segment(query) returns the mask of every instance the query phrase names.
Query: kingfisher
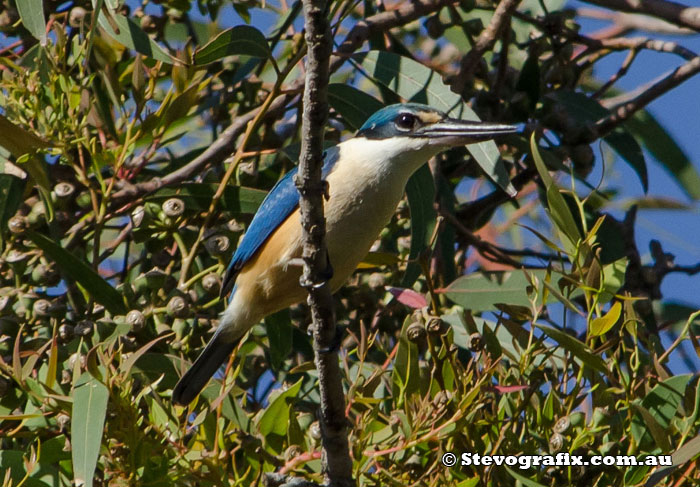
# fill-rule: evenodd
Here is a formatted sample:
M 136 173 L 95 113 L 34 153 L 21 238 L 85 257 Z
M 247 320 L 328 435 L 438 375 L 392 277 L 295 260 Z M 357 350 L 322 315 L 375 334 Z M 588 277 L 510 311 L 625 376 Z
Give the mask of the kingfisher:
M 409 177 L 432 157 L 449 148 L 484 141 L 502 135 L 516 132 L 516 126 L 450 118 L 445 113 L 422 104 L 406 103 L 387 106 L 372 114 L 354 136 L 325 151 L 322 175 L 327 184 L 328 193 L 324 208 L 328 257 L 331 270 L 330 285 L 333 292 L 337 291 L 365 257 L 385 225 L 390 221 L 403 194 Z M 302 231 L 299 208 L 299 193 L 293 181 L 296 168 L 284 176 L 267 195 L 252 220 L 233 256 L 222 282 L 222 298 L 230 292 L 228 303 L 213 336 L 199 356 L 175 386 L 171 397 L 176 404 L 187 405 L 199 394 L 212 376 L 228 358 L 249 329 L 269 315 L 305 300 L 307 293 L 298 282 L 302 271 L 297 263 L 302 254 Z

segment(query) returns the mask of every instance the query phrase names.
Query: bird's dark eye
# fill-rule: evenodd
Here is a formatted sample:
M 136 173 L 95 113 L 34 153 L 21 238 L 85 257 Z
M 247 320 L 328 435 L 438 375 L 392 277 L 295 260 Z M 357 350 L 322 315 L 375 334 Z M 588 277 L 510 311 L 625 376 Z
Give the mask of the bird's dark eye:
M 409 113 L 402 113 L 396 118 L 395 122 L 398 128 L 404 130 L 409 130 L 415 127 L 416 121 L 416 117 Z

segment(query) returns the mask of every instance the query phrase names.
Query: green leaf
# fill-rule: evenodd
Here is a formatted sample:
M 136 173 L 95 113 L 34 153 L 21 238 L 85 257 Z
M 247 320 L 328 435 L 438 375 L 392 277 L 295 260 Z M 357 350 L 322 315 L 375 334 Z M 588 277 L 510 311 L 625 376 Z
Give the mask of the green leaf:
M 666 466 L 656 470 L 648 479 L 644 487 L 653 487 L 676 470 L 679 467 L 696 457 L 700 454 L 700 435 L 698 435 L 676 450 L 671 456 L 672 462 L 672 466 Z
M 497 304 L 505 304 L 530 307 L 531 303 L 531 298 L 528 290 L 531 285 L 527 275 L 522 270 L 512 271 L 479 272 L 460 277 L 454 281 L 446 288 L 442 290 L 449 299 L 458 304 L 475 312 L 494 310 L 498 309 Z M 546 277 L 547 271 L 543 269 L 525 271 L 530 275 L 537 278 L 542 283 Z M 542 296 L 542 285 L 540 287 L 538 296 Z
M 641 416 L 645 431 L 646 434 L 650 434 L 653 438 L 656 445 L 664 452 L 669 451 L 671 447 L 669 439 L 663 426 L 661 426 L 655 417 L 644 407 L 637 403 L 631 403 L 632 408 Z
M 20 485 L 28 487 L 48 487 L 52 485 L 40 480 L 35 477 L 38 470 L 42 469 L 43 464 L 37 464 L 31 476 L 25 478 L 26 473 L 25 462 L 31 456 L 28 452 L 6 449 L 0 451 L 0 473 L 4 479 L 7 474 L 10 481 L 9 485 Z M 43 454 L 41 459 L 43 463 Z
M 74 480 L 75 484 L 87 487 L 92 487 L 93 479 L 101 444 L 109 394 L 107 387 L 88 373 L 84 373 L 77 382 L 73 394 L 71 440 Z
M 187 209 L 201 211 L 207 210 L 219 184 L 209 183 L 187 183 L 174 187 L 168 187 L 160 189 L 154 195 L 147 197 L 148 201 L 161 203 L 170 198 L 175 197 L 182 199 Z M 254 214 L 266 196 L 267 192 L 258 189 L 228 185 L 225 189 L 219 205 L 226 211 L 238 214 Z
M 258 423 L 258 429 L 263 436 L 267 436 L 270 434 L 275 434 L 281 436 L 285 436 L 289 422 L 289 416 L 291 405 L 298 395 L 304 378 L 300 378 L 296 383 L 278 395 L 263 412 Z
M 562 330 L 546 325 L 536 323 L 533 325 L 539 328 L 551 338 L 558 342 L 560 346 L 569 352 L 586 365 L 599 372 L 606 374 L 607 370 L 606 364 L 602 358 L 594 353 L 582 342 Z
M 3 163 L 0 159 L 0 230 L 0 249 L 1 251 L 3 241 L 2 234 L 7 227 L 8 220 L 15 214 L 21 203 L 26 181 L 14 175 L 1 172 Z
M 695 200 L 700 199 L 700 174 L 690 159 L 668 131 L 646 110 L 640 110 L 624 123 L 629 129 L 641 142 L 644 146 L 675 180 L 689 197 Z
M 39 41 L 42 46 L 46 46 L 46 23 L 44 13 L 43 0 L 16 0 L 16 6 L 22 21 L 22 23 L 32 35 Z
M 585 124 L 593 123 L 611 114 L 610 110 L 604 107 L 597 101 L 582 93 L 562 90 L 547 95 L 562 105 L 573 119 Z M 645 159 L 638 143 L 625 127 L 618 127 L 602 139 L 627 162 L 637 174 L 642 184 L 644 191 L 648 192 L 648 177 Z
M 372 269 L 383 266 L 392 266 L 398 264 L 400 261 L 399 257 L 395 254 L 386 252 L 369 252 L 358 265 L 356 269 Z
M 685 395 L 685 390 L 688 383 L 693 377 L 693 374 L 685 374 L 672 377 L 656 385 L 645 397 L 639 405 L 645 410 L 649 412 L 651 417 L 663 430 L 664 437 L 668 444 L 667 431 Z M 637 444 L 641 444 L 646 436 L 650 435 L 649 426 L 649 419 L 644 417 L 645 416 L 640 408 L 636 408 L 640 415 L 636 416 L 633 420 L 631 428 L 631 432 Z M 657 435 L 654 435 L 654 439 L 658 442 Z
M 26 235 L 44 252 L 45 256 L 55 261 L 58 266 L 65 275 L 78 283 L 98 302 L 103 305 L 111 314 L 126 314 L 126 309 L 121 294 L 111 286 L 84 261 L 76 257 L 70 252 L 64 249 L 58 244 L 42 234 L 31 231 Z
M 576 243 L 581 237 L 579 229 L 569 208 L 555 183 L 550 175 L 546 166 L 539 152 L 535 137 L 535 133 L 533 133 L 530 140 L 530 147 L 536 168 L 544 185 L 545 185 L 548 208 L 554 222 L 558 229 L 564 233 L 572 243 Z
M 271 58 L 271 52 L 265 36 L 257 29 L 251 26 L 245 25 L 239 25 L 222 32 L 204 46 L 196 51 L 193 56 L 193 63 L 196 65 L 203 65 L 211 63 L 230 55 L 246 55 L 259 58 Z
M 433 178 L 427 163 L 411 176 L 406 186 L 406 193 L 410 209 L 411 221 L 411 242 L 409 254 L 409 261 L 401 283 L 401 287 L 411 287 L 421 273 L 421 268 L 417 260 L 419 256 L 429 245 L 436 222 L 436 213 L 434 207 L 435 191 Z
M 40 138 L 32 133 L 13 123 L 0 114 L 0 145 L 9 151 L 14 157 L 18 158 L 24 155 L 49 146 L 48 142 Z
M 602 335 L 609 330 L 610 330 L 620 317 L 620 313 L 622 312 L 622 303 L 616 301 L 604 315 L 592 320 L 588 332 L 590 335 L 596 337 Z
M 644 192 L 648 192 L 648 176 L 646 162 L 641 147 L 634 137 L 623 127 L 616 128 L 602 139 L 611 146 L 632 168 L 637 174 L 642 184 Z
M 528 487 L 545 487 L 545 486 L 518 473 L 507 466 L 505 466 L 506 471 L 515 479 L 520 482 L 523 486 Z
M 475 112 L 443 82 L 439 73 L 409 58 L 385 51 L 371 51 L 363 53 L 359 53 L 352 56 L 375 82 L 387 87 L 406 100 L 426 104 L 443 111 L 452 117 L 475 121 L 480 120 Z M 509 180 L 507 171 L 500 158 L 500 154 L 494 141 L 486 141 L 466 146 L 469 151 L 487 175 L 510 195 L 515 195 L 516 191 Z
M 142 30 L 139 25 L 131 19 L 115 12 L 106 13 L 104 7 L 99 14 L 99 25 L 105 30 L 107 34 L 126 47 L 140 53 L 147 57 L 170 64 L 178 61 L 172 57 Z M 112 26 L 112 23 L 118 29 L 117 33 Z M 93 6 L 94 6 L 97 0 L 93 0 Z M 107 15 L 110 15 L 111 19 L 107 19 Z
M 266 335 L 269 341 L 270 364 L 275 371 L 280 370 L 285 360 L 289 357 L 292 352 L 292 345 L 293 327 L 290 316 L 289 310 L 283 310 L 265 318 Z
M 411 395 L 420 391 L 421 387 L 421 381 L 418 361 L 419 357 L 418 349 L 417 345 L 409 340 L 407 336 L 407 329 L 414 321 L 413 317 L 409 314 L 404 321 L 400 335 L 399 344 L 392 372 L 392 392 L 396 402 L 399 407 L 403 404 L 404 400 Z
M 341 83 L 333 83 L 328 85 L 328 101 L 330 106 L 340 114 L 349 127 L 355 130 L 359 129 L 372 114 L 383 107 L 382 103 L 372 96 L 349 85 Z

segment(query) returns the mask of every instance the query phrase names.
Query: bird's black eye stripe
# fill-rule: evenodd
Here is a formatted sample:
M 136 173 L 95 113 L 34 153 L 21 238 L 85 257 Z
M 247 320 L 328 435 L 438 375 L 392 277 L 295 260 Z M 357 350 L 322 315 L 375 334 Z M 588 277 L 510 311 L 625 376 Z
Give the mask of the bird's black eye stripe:
M 398 128 L 404 130 L 409 130 L 414 128 L 416 124 L 417 120 L 415 116 L 409 113 L 402 113 L 396 118 L 395 123 Z

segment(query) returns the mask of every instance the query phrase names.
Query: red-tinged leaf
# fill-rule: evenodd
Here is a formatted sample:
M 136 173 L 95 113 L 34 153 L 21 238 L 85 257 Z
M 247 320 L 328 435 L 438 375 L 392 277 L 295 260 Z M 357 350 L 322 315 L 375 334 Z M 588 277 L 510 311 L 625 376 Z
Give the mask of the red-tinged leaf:
M 428 304 L 427 300 L 424 295 L 411 289 L 392 287 L 387 287 L 387 290 L 400 302 L 405 305 L 415 309 L 420 309 L 426 307 Z
M 496 385 L 492 388 L 500 394 L 503 394 L 517 392 L 528 389 L 530 387 L 527 385 L 520 385 L 504 386 Z

